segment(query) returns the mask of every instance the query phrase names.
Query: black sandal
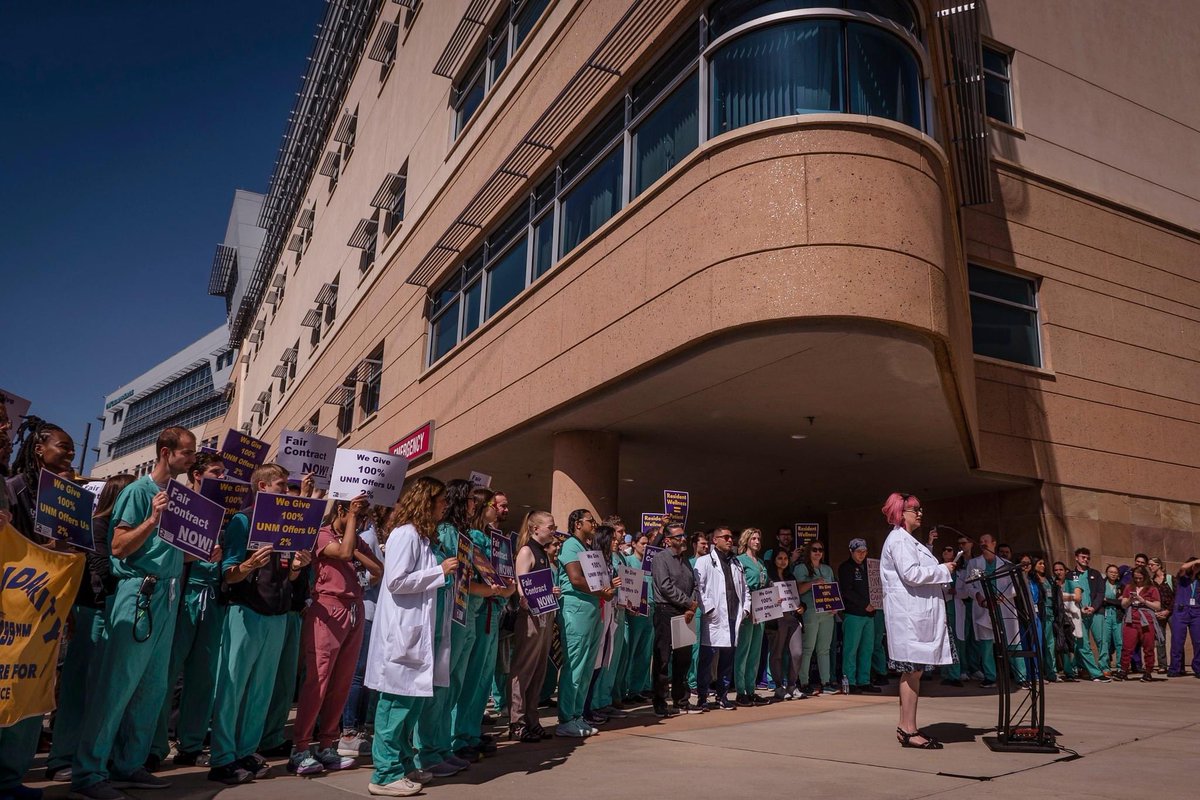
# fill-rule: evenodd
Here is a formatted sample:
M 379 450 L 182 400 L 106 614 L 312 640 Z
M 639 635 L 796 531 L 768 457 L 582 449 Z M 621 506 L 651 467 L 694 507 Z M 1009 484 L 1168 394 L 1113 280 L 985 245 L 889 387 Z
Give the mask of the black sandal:
M 906 732 L 897 727 L 896 732 L 900 738 L 899 741 L 902 747 L 908 748 L 932 750 L 938 750 L 943 749 L 942 743 L 918 731 L 912 732 Z M 923 744 L 916 744 L 911 742 L 911 738 L 920 736 L 926 740 Z

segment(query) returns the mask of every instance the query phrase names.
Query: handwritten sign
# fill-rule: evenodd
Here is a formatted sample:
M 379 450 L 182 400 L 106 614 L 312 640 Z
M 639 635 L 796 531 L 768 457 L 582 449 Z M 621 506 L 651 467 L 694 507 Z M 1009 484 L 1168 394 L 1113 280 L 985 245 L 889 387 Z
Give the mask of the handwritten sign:
M 398 499 L 409 462 L 402 456 L 380 453 L 374 451 L 337 449 L 328 495 L 334 499 L 350 500 L 365 492 L 372 505 L 393 506 Z
M 515 566 L 513 552 L 513 542 L 516 535 L 506 535 L 498 531 L 491 531 L 492 545 L 492 562 L 496 574 L 510 584 L 515 580 Z
M 658 527 L 660 530 L 667 520 L 667 514 L 660 512 L 643 512 L 641 515 L 641 531 L 648 534 Z
M 834 612 L 844 610 L 844 605 L 841 595 L 839 586 L 836 582 L 815 584 L 811 586 L 815 610 L 819 612 Z
M 454 590 L 452 612 L 452 622 L 461 626 L 467 626 L 467 613 L 471 571 L 471 559 L 472 543 L 468 537 L 460 533 L 458 537 L 457 557 L 458 563 L 455 573 L 453 586 Z
M 519 576 L 520 588 L 530 610 L 536 617 L 559 610 L 559 603 L 553 593 L 554 583 L 552 571 L 547 568 L 532 571 Z
M 276 552 L 286 553 L 310 550 L 314 547 L 326 506 L 326 501 L 289 495 L 260 492 L 255 497 L 247 548 L 252 551 L 267 545 L 272 545 Z
M 762 623 L 782 617 L 784 612 L 780 604 L 779 594 L 773 585 L 751 592 L 751 609 L 752 619 L 755 624 Z
M 239 480 L 250 481 L 254 470 L 264 463 L 269 447 L 267 443 L 236 430 L 230 429 L 223 442 L 220 453 L 229 476 Z
M 618 603 L 632 609 L 640 608 L 645 580 L 645 571 L 620 564 L 617 568 L 617 575 L 621 581 L 618 591 L 617 599 Z
M 664 490 L 664 512 L 672 523 L 686 524 L 689 502 L 689 492 L 680 490 Z
M 600 591 L 607 588 L 611 585 L 611 572 L 609 566 L 606 562 L 602 553 L 594 550 L 585 550 L 580 553 L 579 563 L 583 571 L 589 587 L 592 591 Z
M 784 580 L 774 583 L 773 587 L 776 591 L 779 601 L 780 608 L 784 612 L 790 612 L 799 610 L 800 601 L 795 581 L 791 580 Z
M 289 430 L 284 430 L 281 434 L 279 447 L 275 462 L 289 471 L 292 476 L 313 474 L 316 488 L 329 489 L 337 444 L 336 439 L 314 433 Z
M 208 561 L 218 541 L 225 513 L 223 506 L 193 491 L 177 481 L 170 481 L 167 488 L 168 504 L 160 518 L 159 538 L 187 554 Z
M 666 548 L 651 546 L 648 545 L 645 550 L 642 562 L 642 567 L 644 572 L 649 573 L 651 572 L 651 566 L 654 558 Z
M 201 482 L 200 495 L 224 507 L 224 514 L 223 525 L 227 525 L 232 516 L 248 506 L 252 492 L 252 486 L 248 483 L 227 478 L 206 478 Z
M 794 527 L 795 541 L 795 546 L 800 547 L 811 543 L 815 541 L 819 538 L 820 527 L 819 523 L 795 523 Z
M 884 599 L 881 576 L 881 567 L 879 559 L 869 558 L 866 559 L 869 590 L 869 596 L 870 604 L 878 610 L 883 610 Z
M 78 485 L 47 470 L 42 468 L 38 483 L 34 528 L 37 533 L 50 539 L 64 541 L 81 548 L 95 552 L 97 548 L 93 539 L 91 522 L 95 496 Z

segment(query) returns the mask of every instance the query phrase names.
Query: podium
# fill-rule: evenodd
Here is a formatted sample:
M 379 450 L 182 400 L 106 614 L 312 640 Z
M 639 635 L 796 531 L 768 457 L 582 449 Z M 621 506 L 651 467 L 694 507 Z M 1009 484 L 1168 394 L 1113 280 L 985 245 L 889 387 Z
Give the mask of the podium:
M 966 579 L 968 583 L 977 583 L 986 602 L 992 626 L 999 695 L 997 733 L 995 737 L 984 737 L 984 742 L 995 752 L 1048 753 L 1060 752 L 1054 735 L 1046 731 L 1044 711 L 1044 666 L 1043 637 L 1038 634 L 1039 613 L 1033 602 L 1027 578 L 1018 564 L 1009 564 L 998 568 L 990 575 L 977 571 Z M 1010 666 L 1012 659 L 1026 659 L 1028 688 L 1011 686 Z M 997 591 L 996 579 L 1009 578 L 1015 591 L 1012 598 Z M 1016 640 L 1009 639 L 1004 621 L 1005 616 L 1017 619 Z

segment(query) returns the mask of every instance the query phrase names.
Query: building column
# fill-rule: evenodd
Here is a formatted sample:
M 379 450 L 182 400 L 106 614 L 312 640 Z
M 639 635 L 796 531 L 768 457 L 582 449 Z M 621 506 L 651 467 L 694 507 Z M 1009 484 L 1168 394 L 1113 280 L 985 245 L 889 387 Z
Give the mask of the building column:
M 560 530 L 567 531 L 569 513 L 580 508 L 589 509 L 598 519 L 616 512 L 619 462 L 619 436 L 614 433 L 594 431 L 567 431 L 554 434 L 552 493 L 551 511 Z

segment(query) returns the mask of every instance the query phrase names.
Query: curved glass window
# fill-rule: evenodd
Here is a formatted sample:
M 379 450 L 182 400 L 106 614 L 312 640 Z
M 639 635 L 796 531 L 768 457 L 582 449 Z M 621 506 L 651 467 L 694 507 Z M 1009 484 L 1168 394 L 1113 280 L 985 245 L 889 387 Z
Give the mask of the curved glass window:
M 844 111 L 842 70 L 843 56 L 842 23 L 834 21 L 792 21 L 751 31 L 720 48 L 710 60 L 711 108 L 710 133 L 715 135 L 763 120 L 799 114 Z
M 710 41 L 745 23 L 776 13 L 817 8 L 832 8 L 864 12 L 890 20 L 915 35 L 919 28 L 918 19 L 910 3 L 905 0 L 724 0 L 711 5 L 708 14 L 708 28 Z
M 895 120 L 922 130 L 921 83 L 920 73 L 912 51 L 897 38 L 872 25 L 852 23 L 847 26 L 850 113 L 878 116 Z

